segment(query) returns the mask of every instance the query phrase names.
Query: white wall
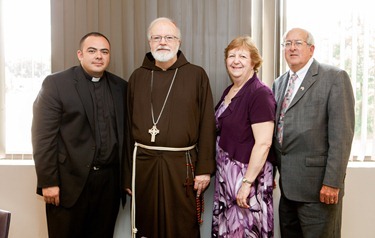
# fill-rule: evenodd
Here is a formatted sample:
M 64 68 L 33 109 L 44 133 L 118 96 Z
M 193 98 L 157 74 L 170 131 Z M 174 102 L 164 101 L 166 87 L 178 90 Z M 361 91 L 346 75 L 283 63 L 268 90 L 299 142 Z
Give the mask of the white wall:
M 346 181 L 345 195 L 343 205 L 343 211 L 342 238 L 375 238 L 375 168 L 364 168 L 354 167 L 348 169 Z M 374 163 L 373 161 L 368 163 Z
M 10 231 L 9 238 L 47 238 L 46 222 L 44 210 L 44 203 L 40 196 L 35 194 L 36 176 L 33 164 L 25 165 L 10 165 L 4 164 L 4 161 L 0 161 L 0 209 L 8 210 L 12 212 Z M 346 193 L 344 201 L 342 238 L 375 238 L 375 168 L 361 168 L 349 167 L 346 180 Z M 213 185 L 213 183 L 205 194 L 205 205 L 204 222 L 201 228 L 202 238 L 210 238 L 210 233 Z M 121 208 L 116 227 L 115 238 L 126 237 L 130 237 L 129 203 L 124 209 Z M 274 196 L 275 212 L 275 238 L 280 238 L 278 227 L 277 210 L 279 192 L 276 188 Z

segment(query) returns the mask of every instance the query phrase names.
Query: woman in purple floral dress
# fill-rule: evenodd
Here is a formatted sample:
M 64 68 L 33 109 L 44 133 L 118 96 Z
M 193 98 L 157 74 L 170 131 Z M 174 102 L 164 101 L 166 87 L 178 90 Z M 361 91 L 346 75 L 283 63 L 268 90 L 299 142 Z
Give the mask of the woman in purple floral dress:
M 218 133 L 216 147 L 216 157 L 217 167 L 215 185 L 212 232 L 212 237 L 233 238 L 256 237 L 273 237 L 273 169 L 269 153 L 272 141 L 276 104 L 271 90 L 259 80 L 256 74 L 262 62 L 261 56 L 249 36 L 235 38 L 225 50 L 226 68 L 233 83 L 224 91 L 221 99 L 216 107 L 216 124 Z

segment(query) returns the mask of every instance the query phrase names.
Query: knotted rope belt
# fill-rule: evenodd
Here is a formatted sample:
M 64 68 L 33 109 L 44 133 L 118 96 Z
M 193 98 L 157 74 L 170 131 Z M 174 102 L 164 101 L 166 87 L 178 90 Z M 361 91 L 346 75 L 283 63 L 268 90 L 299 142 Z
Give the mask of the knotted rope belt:
M 194 172 L 192 162 L 191 164 L 190 154 L 187 152 L 191 150 L 197 145 L 187 146 L 189 147 L 170 147 L 150 146 L 146 145 L 136 142 L 135 142 L 133 154 L 132 177 L 132 192 L 131 213 L 132 237 L 135 238 L 138 230 L 137 229 L 135 223 L 136 210 L 135 207 L 135 188 L 136 166 L 136 162 L 137 148 L 139 147 L 150 150 L 167 151 L 186 151 L 187 153 L 187 166 L 191 167 L 192 168 L 192 172 Z M 201 212 L 203 209 L 203 195 L 201 194 L 200 198 L 201 199 L 197 198 L 197 210 L 198 222 L 200 223 L 202 222 L 201 217 Z

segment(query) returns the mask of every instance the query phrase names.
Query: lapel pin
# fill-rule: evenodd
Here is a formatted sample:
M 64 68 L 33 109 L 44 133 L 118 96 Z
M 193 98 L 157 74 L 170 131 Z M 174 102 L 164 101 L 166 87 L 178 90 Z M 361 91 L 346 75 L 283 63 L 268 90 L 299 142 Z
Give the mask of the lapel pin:
M 303 91 L 304 91 L 304 87 L 299 88 Z

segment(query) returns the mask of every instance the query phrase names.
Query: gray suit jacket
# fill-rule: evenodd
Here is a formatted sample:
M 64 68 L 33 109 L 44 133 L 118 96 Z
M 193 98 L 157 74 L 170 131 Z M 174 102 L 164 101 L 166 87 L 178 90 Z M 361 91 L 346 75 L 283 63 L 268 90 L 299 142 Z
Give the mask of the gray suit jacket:
M 319 202 L 319 193 L 323 184 L 334 187 L 340 188 L 340 199 L 344 194 L 344 181 L 354 133 L 354 100 L 353 91 L 349 76 L 345 71 L 332 66 L 321 64 L 314 60 L 297 92 L 285 114 L 284 121 L 283 143 L 281 147 L 275 136 L 273 143 L 274 150 L 276 155 L 277 165 L 280 175 L 280 186 L 282 194 L 291 200 L 305 202 Z M 273 89 L 277 103 L 276 126 L 279 120 L 281 105 L 288 82 L 289 74 L 285 73 L 274 82 Z

